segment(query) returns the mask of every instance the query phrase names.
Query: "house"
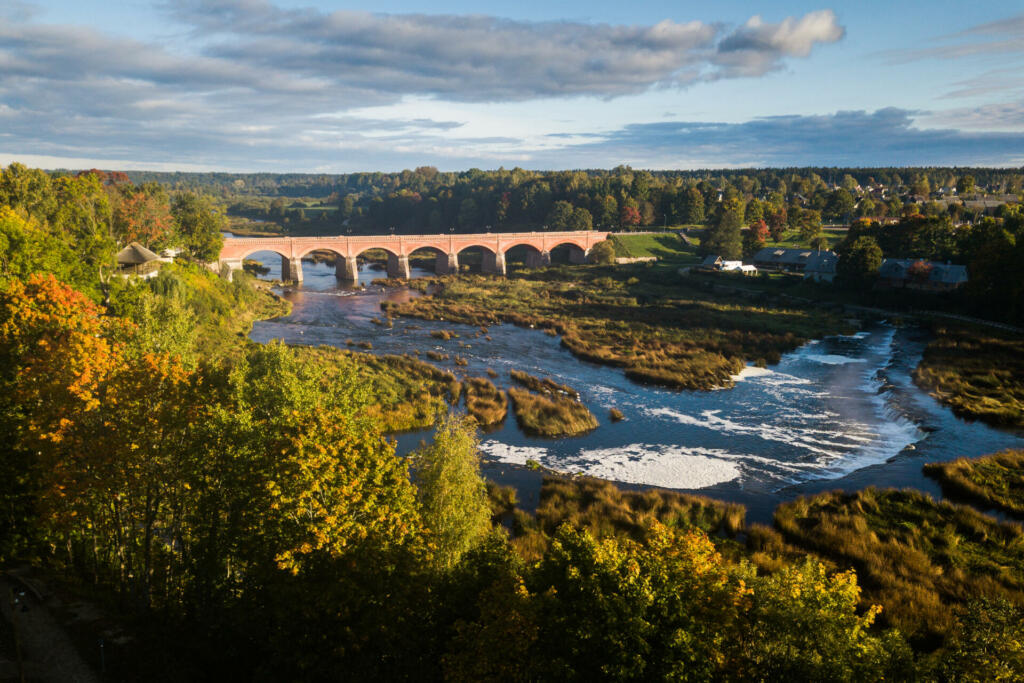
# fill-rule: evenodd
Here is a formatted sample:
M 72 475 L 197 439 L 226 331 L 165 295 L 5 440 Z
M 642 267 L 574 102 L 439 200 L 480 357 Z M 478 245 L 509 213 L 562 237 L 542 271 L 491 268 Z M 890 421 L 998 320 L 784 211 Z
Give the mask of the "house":
M 116 254 L 119 273 L 123 275 L 135 275 L 150 278 L 155 275 L 160 265 L 161 257 L 135 241 L 134 241 Z
M 816 251 L 808 249 L 774 248 L 769 247 L 759 250 L 754 256 L 754 266 L 761 270 L 788 272 L 803 272 L 808 261 Z
M 962 265 L 926 261 L 918 259 L 884 259 L 878 271 L 878 287 L 906 288 L 930 291 L 951 291 L 965 284 L 968 280 L 967 268 Z
M 720 256 L 714 255 L 708 255 L 703 260 L 699 267 L 703 269 L 708 269 L 719 270 L 722 268 L 723 260 Z
M 807 261 L 803 270 L 805 279 L 809 279 L 818 282 L 832 282 L 835 277 L 838 255 L 831 251 L 816 251 Z

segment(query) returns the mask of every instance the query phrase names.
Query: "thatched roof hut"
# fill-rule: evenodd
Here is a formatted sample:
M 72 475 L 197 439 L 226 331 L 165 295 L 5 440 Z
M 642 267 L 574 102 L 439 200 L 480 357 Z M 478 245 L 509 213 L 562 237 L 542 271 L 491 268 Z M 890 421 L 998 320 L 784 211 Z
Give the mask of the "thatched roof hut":
M 144 274 L 155 270 L 159 266 L 160 257 L 153 252 L 137 242 L 133 242 L 116 254 L 116 259 L 118 266 L 122 273 Z

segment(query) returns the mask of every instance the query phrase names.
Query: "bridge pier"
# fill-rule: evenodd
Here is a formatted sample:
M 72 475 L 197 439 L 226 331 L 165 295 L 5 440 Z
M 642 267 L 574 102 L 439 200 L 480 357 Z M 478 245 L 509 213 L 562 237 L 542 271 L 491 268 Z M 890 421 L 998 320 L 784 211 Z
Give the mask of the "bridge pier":
M 303 277 L 300 258 L 289 258 L 282 256 L 281 281 L 286 282 L 291 281 L 299 283 L 303 281 Z
M 438 275 L 457 274 L 459 270 L 458 256 L 457 253 L 442 253 L 437 256 L 435 264 L 435 273 Z
M 526 265 L 529 268 L 537 268 L 549 266 L 551 262 L 550 252 L 546 250 L 538 252 L 531 251 L 527 254 Z
M 503 276 L 506 275 L 506 264 L 504 252 L 500 252 L 496 254 L 484 250 L 482 265 L 482 272 L 490 274 L 494 274 Z
M 358 268 L 357 257 L 345 257 L 339 255 L 336 260 L 336 279 L 348 282 L 356 282 L 358 279 Z
M 585 251 L 579 247 L 571 246 L 569 248 L 569 253 L 568 257 L 571 264 L 585 264 L 588 260 L 589 250 Z
M 243 259 L 220 259 L 220 265 L 219 274 L 229 282 L 233 280 L 233 275 L 236 270 L 242 270 L 243 266 Z
M 407 256 L 396 256 L 388 252 L 387 271 L 388 278 L 409 279 L 411 274 Z

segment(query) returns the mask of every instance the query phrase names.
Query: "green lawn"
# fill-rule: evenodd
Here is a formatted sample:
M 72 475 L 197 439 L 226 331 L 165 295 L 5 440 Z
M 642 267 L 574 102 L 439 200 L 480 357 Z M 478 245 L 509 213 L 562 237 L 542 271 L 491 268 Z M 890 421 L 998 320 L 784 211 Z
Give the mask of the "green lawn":
M 662 234 L 616 234 L 613 239 L 615 244 L 617 256 L 630 258 L 651 257 L 656 257 L 660 260 L 668 260 L 683 263 L 700 262 L 694 247 L 686 245 L 678 236 L 672 233 Z

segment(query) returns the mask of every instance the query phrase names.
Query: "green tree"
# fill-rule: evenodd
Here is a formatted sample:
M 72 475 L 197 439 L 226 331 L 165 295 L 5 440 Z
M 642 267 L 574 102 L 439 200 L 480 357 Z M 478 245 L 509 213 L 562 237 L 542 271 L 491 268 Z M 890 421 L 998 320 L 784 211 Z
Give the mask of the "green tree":
M 479 219 L 479 210 L 476 201 L 471 198 L 466 198 L 459 204 L 458 221 L 459 225 L 465 230 L 475 229 L 478 225 Z
M 569 221 L 569 229 L 574 230 L 591 230 L 593 226 L 593 221 L 591 213 L 587 209 L 578 207 L 573 210 L 572 216 Z
M 217 211 L 208 197 L 191 193 L 184 193 L 174 198 L 171 211 L 177 225 L 177 231 L 188 253 L 195 259 L 205 262 L 212 262 L 218 259 L 224 240 L 222 232 L 226 226 L 223 216 Z
M 450 414 L 439 420 L 432 443 L 416 452 L 413 459 L 423 522 L 428 530 L 436 567 L 447 571 L 457 564 L 462 555 L 478 543 L 489 531 L 491 514 L 484 481 L 480 473 L 479 446 L 475 421 L 467 416 Z
M 743 203 L 736 198 L 722 202 L 715 224 L 706 229 L 701 244 L 701 251 L 706 254 L 712 254 L 719 255 L 728 260 L 740 259 L 742 255 L 742 235 L 741 230 L 743 215 Z
M 611 240 L 603 240 L 592 247 L 589 254 L 589 260 L 593 263 L 603 265 L 610 265 L 615 263 L 616 254 L 614 246 Z
M 570 229 L 570 226 L 573 215 L 573 205 L 569 202 L 560 200 L 555 202 L 552 207 L 546 218 L 546 223 L 549 230 L 561 231 Z
M 869 236 L 862 236 L 855 239 L 852 243 L 843 245 L 839 252 L 839 258 L 836 265 L 837 274 L 843 280 L 852 285 L 860 286 L 873 280 L 882 262 L 883 254 L 876 240 Z
M 685 191 L 683 222 L 692 225 L 702 225 L 705 221 L 705 200 L 703 194 L 695 187 L 690 187 Z
M 957 182 L 956 188 L 959 196 L 974 194 L 976 182 L 973 175 L 968 174 L 960 177 L 960 178 Z
M 993 600 L 970 601 L 959 616 L 957 626 L 945 651 L 940 667 L 943 680 L 971 683 L 986 681 L 1001 681 L 1024 680 L 1024 608 L 1001 599 Z

